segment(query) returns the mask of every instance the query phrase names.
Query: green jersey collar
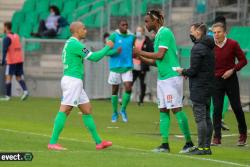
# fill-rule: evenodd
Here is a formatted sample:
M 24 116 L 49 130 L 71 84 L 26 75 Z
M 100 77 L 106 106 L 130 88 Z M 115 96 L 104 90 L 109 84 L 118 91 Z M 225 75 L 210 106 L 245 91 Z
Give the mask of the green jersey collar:
M 155 36 L 155 38 L 156 38 L 161 30 L 162 29 L 165 27 L 161 26 L 157 32 Z
M 75 37 L 72 36 L 69 38 L 77 40 L 78 42 L 79 40 Z

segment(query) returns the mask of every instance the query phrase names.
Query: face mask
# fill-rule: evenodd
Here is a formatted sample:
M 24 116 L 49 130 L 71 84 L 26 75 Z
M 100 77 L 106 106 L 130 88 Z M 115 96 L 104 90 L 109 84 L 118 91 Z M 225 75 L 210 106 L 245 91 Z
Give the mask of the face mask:
M 192 42 L 195 42 L 196 40 L 195 36 L 191 34 L 190 33 L 190 38 Z
M 53 16 L 55 16 L 55 13 L 53 12 L 49 13 Z
M 136 37 L 139 38 L 143 37 L 142 36 L 142 33 L 138 31 L 136 33 Z

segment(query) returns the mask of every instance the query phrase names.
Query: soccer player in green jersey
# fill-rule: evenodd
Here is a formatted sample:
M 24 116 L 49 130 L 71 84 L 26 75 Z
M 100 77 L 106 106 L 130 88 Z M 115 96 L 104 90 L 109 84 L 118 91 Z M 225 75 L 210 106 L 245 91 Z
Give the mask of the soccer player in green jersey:
M 168 142 L 170 122 L 170 110 L 173 112 L 177 119 L 180 128 L 186 139 L 186 143 L 180 153 L 185 153 L 190 151 L 193 146 L 189 129 L 188 121 L 187 117 L 185 113 L 182 109 L 183 103 L 182 104 L 183 94 L 183 79 L 174 69 L 175 67 L 179 67 L 179 64 L 177 56 L 177 51 L 175 39 L 173 34 L 169 28 L 163 27 L 164 18 L 160 11 L 156 10 L 150 10 L 145 17 L 145 21 L 146 27 L 149 32 L 153 30 L 156 34 L 154 42 L 154 53 L 147 52 L 138 50 L 139 49 L 134 48 L 134 53 L 140 57 L 142 61 L 144 61 L 152 65 L 156 65 L 158 69 L 157 92 L 158 103 L 158 107 L 160 111 L 160 133 L 162 137 L 162 144 L 152 151 L 159 152 L 169 152 L 170 150 Z
M 80 22 L 73 22 L 70 26 L 70 31 L 72 35 L 67 41 L 63 49 L 62 56 L 63 66 L 64 70 L 63 75 L 61 82 L 61 86 L 63 94 L 61 105 L 54 122 L 54 126 L 52 134 L 50 141 L 48 145 L 48 149 L 53 150 L 65 150 L 65 148 L 58 144 L 58 138 L 64 127 L 67 117 L 70 113 L 73 107 L 78 107 L 82 114 L 82 120 L 84 124 L 87 128 L 90 133 L 96 144 L 96 150 L 103 149 L 112 145 L 112 142 L 108 141 L 101 140 L 96 130 L 96 128 L 91 112 L 91 106 L 88 97 L 83 88 L 83 81 L 82 83 L 84 73 L 83 60 L 88 60 L 96 62 L 98 61 L 106 55 L 108 55 L 108 53 L 113 46 L 113 41 L 108 41 L 105 47 L 99 51 L 95 52 L 90 51 L 78 40 L 84 39 L 86 35 L 87 31 L 84 25 Z

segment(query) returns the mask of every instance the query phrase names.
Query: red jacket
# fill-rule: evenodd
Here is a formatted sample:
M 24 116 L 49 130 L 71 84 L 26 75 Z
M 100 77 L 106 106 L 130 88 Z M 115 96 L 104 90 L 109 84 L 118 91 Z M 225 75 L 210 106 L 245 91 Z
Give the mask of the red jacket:
M 221 48 L 216 45 L 214 49 L 215 57 L 215 75 L 216 77 L 220 77 L 228 70 L 233 68 L 237 71 L 238 71 L 247 64 L 247 60 L 242 50 L 237 42 L 231 39 L 227 39 L 227 40 L 224 46 Z M 236 64 L 236 60 L 237 58 L 238 62 Z

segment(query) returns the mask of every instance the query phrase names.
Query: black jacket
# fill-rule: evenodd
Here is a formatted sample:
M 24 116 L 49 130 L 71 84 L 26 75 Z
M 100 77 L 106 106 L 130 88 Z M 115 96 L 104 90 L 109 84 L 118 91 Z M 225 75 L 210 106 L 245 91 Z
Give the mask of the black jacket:
M 190 67 L 189 69 L 184 69 L 182 73 L 185 76 L 189 77 L 189 78 L 190 97 L 193 102 L 202 103 L 206 103 L 211 97 L 213 91 L 215 63 L 215 61 L 213 49 L 215 45 L 214 42 L 213 38 L 209 36 L 205 36 L 200 40 L 195 42 L 194 45 L 191 50 Z
M 145 40 L 142 46 L 142 51 L 150 52 L 154 52 L 153 43 L 150 38 L 146 36 L 145 39 Z M 142 61 L 141 62 L 141 71 L 142 71 L 146 72 L 144 71 L 149 71 L 149 65 L 145 63 Z

